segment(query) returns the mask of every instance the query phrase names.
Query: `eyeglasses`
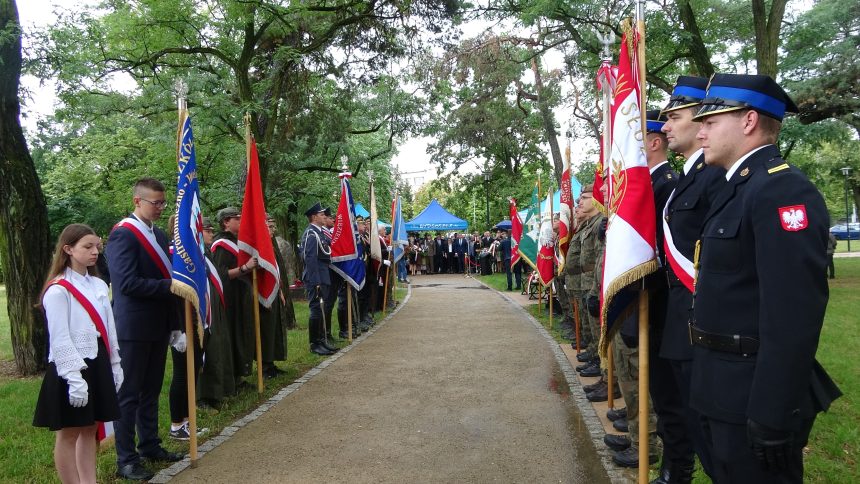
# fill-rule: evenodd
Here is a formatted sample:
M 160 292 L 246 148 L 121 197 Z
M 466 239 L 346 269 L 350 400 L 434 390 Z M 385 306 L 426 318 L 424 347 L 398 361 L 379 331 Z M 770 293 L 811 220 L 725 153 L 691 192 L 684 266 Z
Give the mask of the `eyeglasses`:
M 140 200 L 145 201 L 158 208 L 162 208 L 166 207 L 168 202 L 165 200 L 154 201 L 143 198 L 140 198 Z

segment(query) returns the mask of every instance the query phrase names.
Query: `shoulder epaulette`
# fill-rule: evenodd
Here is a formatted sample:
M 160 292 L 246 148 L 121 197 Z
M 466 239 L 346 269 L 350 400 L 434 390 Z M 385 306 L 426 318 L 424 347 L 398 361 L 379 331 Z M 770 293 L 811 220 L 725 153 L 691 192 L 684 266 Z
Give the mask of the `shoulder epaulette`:
M 767 168 L 767 173 L 771 175 L 778 172 L 789 169 L 790 167 L 782 158 L 777 156 L 765 163 L 765 165 Z

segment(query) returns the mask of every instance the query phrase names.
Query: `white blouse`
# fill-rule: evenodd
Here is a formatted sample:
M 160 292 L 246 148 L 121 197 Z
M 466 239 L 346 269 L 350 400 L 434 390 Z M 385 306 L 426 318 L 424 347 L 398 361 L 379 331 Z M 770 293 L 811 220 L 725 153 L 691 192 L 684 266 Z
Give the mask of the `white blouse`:
M 49 334 L 49 348 L 48 361 L 55 363 L 59 377 L 65 377 L 70 373 L 86 368 L 83 358 L 95 359 L 98 352 L 97 338 L 101 337 L 89 314 L 77 300 L 64 288 L 58 285 L 52 285 L 44 294 L 42 302 L 46 315 Z M 106 329 L 109 341 L 105 342 L 110 351 L 110 360 L 113 367 L 117 369 L 120 359 L 115 324 L 108 294 L 108 286 L 100 279 L 90 275 L 81 275 L 68 267 L 60 277 L 70 281 L 90 302 L 101 317 Z

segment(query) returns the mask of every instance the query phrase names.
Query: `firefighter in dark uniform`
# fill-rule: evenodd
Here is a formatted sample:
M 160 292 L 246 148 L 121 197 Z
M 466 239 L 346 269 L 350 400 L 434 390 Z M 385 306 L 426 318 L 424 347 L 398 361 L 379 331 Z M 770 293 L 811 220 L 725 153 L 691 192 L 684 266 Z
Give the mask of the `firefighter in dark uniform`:
M 826 409 L 841 393 L 815 358 L 827 302 L 826 251 L 829 215 L 821 193 L 798 169 L 784 162 L 775 144 L 785 112 L 797 112 L 797 106 L 771 77 L 760 75 L 715 74 L 696 117 L 702 123 L 698 133 L 707 163 L 724 169 L 727 182 L 712 203 L 702 226 L 698 276 L 694 294 L 694 318 L 690 323 L 690 335 L 694 346 L 691 385 L 691 404 L 702 416 L 703 432 L 713 460 L 713 481 L 719 483 L 803 482 L 803 451 L 817 413 Z
M 674 381 L 668 379 L 658 385 L 677 388 L 686 421 L 686 440 L 682 435 L 675 445 L 664 441 L 664 454 L 660 475 L 655 482 L 659 484 L 691 482 L 694 469 L 694 460 L 688 449 L 691 444 L 706 474 L 712 475 L 710 456 L 704 443 L 698 412 L 689 407 L 690 375 L 693 349 L 689 337 L 688 323 L 691 315 L 694 247 L 701 231 L 702 222 L 715 195 L 725 183 L 724 170 L 705 163 L 700 141 L 696 137 L 700 124 L 693 120 L 705 95 L 708 80 L 702 77 L 680 76 L 675 84 L 670 100 L 662 112 L 666 119 L 662 131 L 667 134 L 668 148 L 685 159 L 677 184 L 663 210 L 658 207 L 658 216 L 662 218 L 666 272 L 669 287 L 665 319 L 659 355 L 671 364 Z
M 301 252 L 304 263 L 304 270 L 302 276 L 309 304 L 309 339 L 311 352 L 322 355 L 331 355 L 338 349 L 327 342 L 325 324 L 331 324 L 323 321 L 324 312 L 320 302 L 327 297 L 331 282 L 329 274 L 330 257 L 331 249 L 324 231 L 324 209 L 317 203 L 305 212 L 309 224 L 301 238 Z

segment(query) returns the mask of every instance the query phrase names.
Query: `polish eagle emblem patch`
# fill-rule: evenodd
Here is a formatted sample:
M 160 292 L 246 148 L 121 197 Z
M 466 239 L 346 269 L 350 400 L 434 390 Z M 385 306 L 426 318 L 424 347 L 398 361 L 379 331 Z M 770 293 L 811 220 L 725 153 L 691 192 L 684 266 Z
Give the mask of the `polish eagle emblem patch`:
M 782 207 L 778 209 L 779 218 L 783 229 L 787 231 L 799 231 L 808 227 L 808 220 L 805 205 L 797 205 L 793 206 Z

